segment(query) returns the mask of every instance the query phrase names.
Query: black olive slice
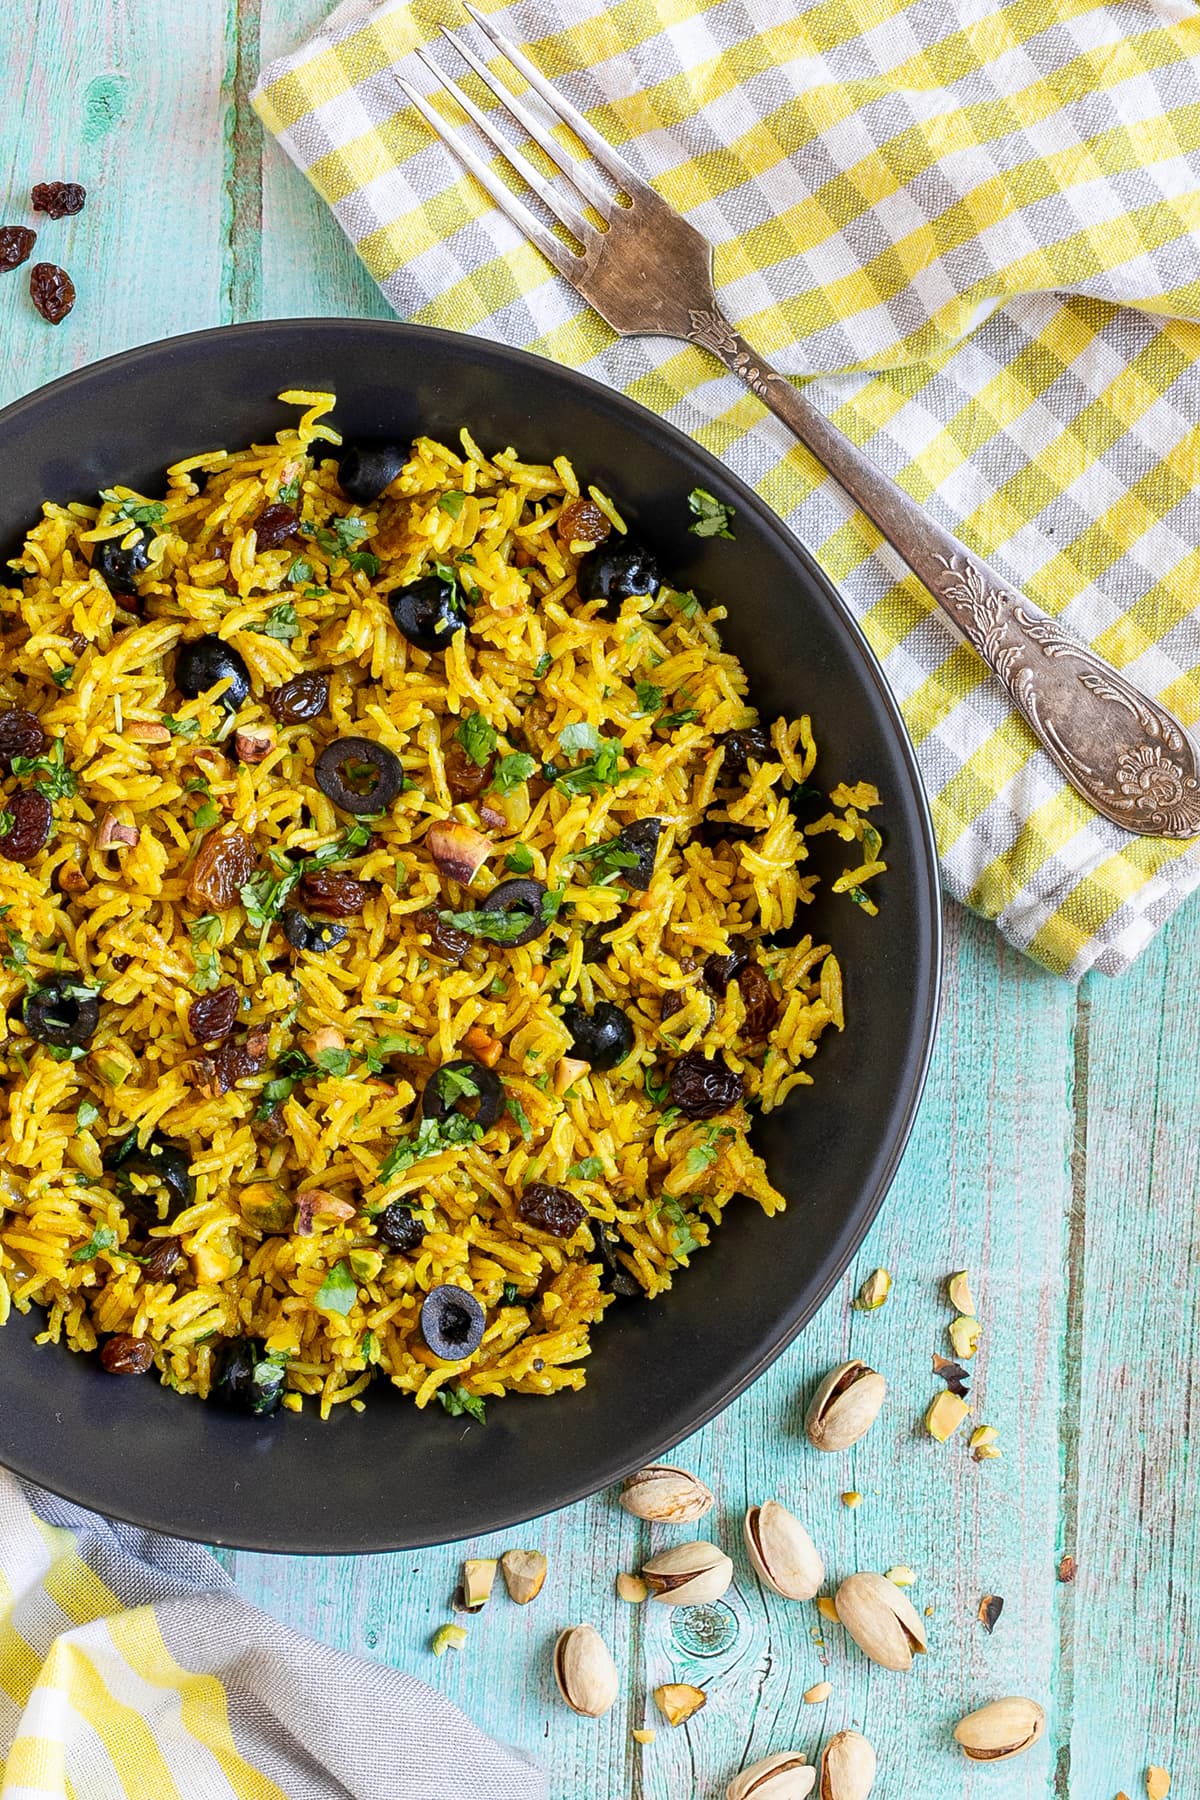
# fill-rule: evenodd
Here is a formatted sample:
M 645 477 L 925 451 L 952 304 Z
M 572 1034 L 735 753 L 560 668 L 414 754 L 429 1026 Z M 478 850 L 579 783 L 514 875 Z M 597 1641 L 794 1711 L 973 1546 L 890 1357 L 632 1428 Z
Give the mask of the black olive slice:
M 513 947 L 524 945 L 544 936 L 554 919 L 543 910 L 548 891 L 543 883 L 532 877 L 517 877 L 498 884 L 481 903 L 482 910 L 501 913 L 506 916 L 515 912 L 527 912 L 531 915 L 529 924 L 520 934 L 505 941 L 508 946 Z
M 315 765 L 314 776 L 322 792 L 340 809 L 355 814 L 369 814 L 384 811 L 404 788 L 404 774 L 399 758 L 383 746 L 363 737 L 351 736 L 335 740 L 323 750 Z
M 469 1291 L 446 1283 L 431 1290 L 422 1305 L 420 1313 L 420 1329 L 427 1347 L 435 1356 L 448 1361 L 459 1361 L 473 1354 L 482 1341 L 486 1321 L 484 1311 L 477 1299 Z
M 422 1095 L 421 1110 L 423 1117 L 442 1121 L 452 1112 L 460 1113 L 485 1130 L 497 1122 L 505 1108 L 504 1085 L 492 1070 L 472 1059 L 460 1059 L 442 1065 L 427 1082 Z

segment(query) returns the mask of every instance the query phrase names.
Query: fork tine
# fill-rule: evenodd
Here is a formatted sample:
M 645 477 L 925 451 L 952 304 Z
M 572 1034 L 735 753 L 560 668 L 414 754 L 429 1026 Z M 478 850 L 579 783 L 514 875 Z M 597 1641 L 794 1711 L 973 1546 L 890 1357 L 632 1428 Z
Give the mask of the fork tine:
M 552 184 L 538 171 L 516 147 L 508 142 L 456 82 L 446 75 L 423 49 L 418 49 L 416 55 L 453 97 L 497 151 L 581 243 L 586 243 L 589 233 L 593 238 L 598 234 L 578 209 L 558 195 Z
M 462 36 L 444 25 L 439 29 L 494 96 L 575 187 L 578 193 L 598 211 L 602 218 L 608 219 L 612 211 L 613 197 L 584 162 L 568 153 L 516 95 L 498 81 Z
M 394 76 L 395 81 L 438 138 L 450 149 L 521 232 L 533 242 L 555 269 L 568 281 L 575 281 L 575 266 L 580 262 L 507 187 L 465 141 L 439 118 L 421 95 L 399 76 Z
M 461 0 L 466 12 L 506 58 L 526 79 L 560 121 L 566 124 L 628 194 L 656 198 L 654 190 L 638 177 L 625 161 L 571 104 L 561 97 L 531 61 L 509 40 L 501 34 L 469 0 Z

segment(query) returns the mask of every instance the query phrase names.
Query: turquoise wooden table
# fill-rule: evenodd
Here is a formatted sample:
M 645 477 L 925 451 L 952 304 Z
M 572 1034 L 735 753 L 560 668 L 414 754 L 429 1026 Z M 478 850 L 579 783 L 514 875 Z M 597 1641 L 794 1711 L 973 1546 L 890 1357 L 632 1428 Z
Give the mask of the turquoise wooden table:
M 709 1527 L 738 1559 L 727 1642 L 716 1650 L 665 1608 L 618 1602 L 612 1578 L 641 1561 L 652 1537 L 607 1495 L 488 1541 L 364 1560 L 227 1557 L 247 1596 L 322 1640 L 423 1676 L 492 1732 L 534 1750 L 551 1769 L 554 1800 L 717 1800 L 736 1767 L 775 1748 L 815 1751 L 830 1732 L 855 1722 L 878 1747 L 885 1800 L 940 1800 L 948 1794 L 1100 1800 L 1143 1794 L 1148 1762 L 1174 1770 L 1176 1795 L 1194 1794 L 1200 1744 L 1200 1674 L 1189 1630 L 1200 1567 L 1200 1530 L 1187 1431 L 1197 1313 L 1195 1078 L 1200 909 L 1193 902 L 1122 981 L 1070 989 L 1004 948 L 988 925 L 951 915 L 941 1036 L 921 1117 L 893 1193 L 855 1265 L 810 1329 L 749 1393 L 676 1454 L 718 1493 Z M 263 316 L 388 315 L 318 201 L 274 146 L 265 150 L 246 98 L 261 59 L 291 45 L 323 12 L 322 0 L 15 0 L 0 25 L 6 81 L 0 167 L 15 222 L 33 179 L 78 178 L 93 195 L 83 215 L 51 229 L 80 292 L 75 314 L 54 330 L 31 312 L 24 274 L 0 276 L 0 403 L 93 359 L 161 335 Z M 813 1607 L 778 1600 L 757 1585 L 739 1549 L 742 1509 L 775 1493 L 806 1519 L 833 1572 L 910 1566 L 931 1652 L 909 1676 L 874 1670 Z M 944 1278 L 966 1265 L 986 1332 L 972 1382 L 980 1418 L 996 1426 L 1003 1458 L 977 1465 L 961 1440 L 941 1447 L 921 1430 L 933 1351 L 946 1352 Z M 861 1355 L 888 1375 L 892 1401 L 876 1430 L 845 1456 L 819 1457 L 802 1438 L 803 1398 L 818 1375 L 847 1355 Z M 544 1549 L 551 1567 L 544 1593 L 524 1610 L 499 1597 L 470 1624 L 466 1650 L 434 1660 L 429 1639 L 446 1619 L 463 1554 L 494 1555 L 511 1544 Z M 604 1631 L 623 1674 L 620 1701 L 600 1723 L 573 1717 L 555 1695 L 547 1653 L 560 1626 L 584 1619 Z M 965 1764 L 949 1733 L 970 1706 L 1012 1692 L 1047 1704 L 1047 1736 L 1028 1755 L 992 1768 Z M 655 1716 L 650 1690 L 667 1679 L 703 1683 L 708 1705 L 677 1731 Z M 893 1295 L 880 1313 L 851 1310 L 856 1285 L 877 1264 L 893 1271 Z M 1006 1601 L 991 1637 L 975 1617 L 986 1593 Z M 820 1680 L 833 1687 L 823 1704 L 802 1698 Z M 644 1747 L 630 1733 L 645 1723 L 659 1730 Z

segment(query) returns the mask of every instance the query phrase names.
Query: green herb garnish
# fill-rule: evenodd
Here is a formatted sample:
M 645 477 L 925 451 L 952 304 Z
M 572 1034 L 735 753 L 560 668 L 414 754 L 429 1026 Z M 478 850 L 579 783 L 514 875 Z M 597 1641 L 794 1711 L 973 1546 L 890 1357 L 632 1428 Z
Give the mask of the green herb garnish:
M 473 1395 L 460 1384 L 452 1388 L 442 1388 L 437 1391 L 437 1398 L 449 1416 L 454 1417 L 466 1413 L 482 1424 L 486 1424 L 486 1401 L 481 1397 Z
M 732 540 L 734 534 L 729 528 L 735 509 L 719 500 L 706 490 L 698 487 L 693 489 L 688 498 L 689 509 L 696 515 L 696 522 L 689 526 L 690 532 L 703 538 L 718 536 Z
M 280 641 L 290 643 L 300 632 L 300 623 L 294 606 L 289 601 L 273 607 L 263 622 L 253 628 L 256 633 Z
M 456 520 L 460 517 L 466 496 L 461 490 L 450 490 L 440 496 L 437 503 L 438 507 Z
M 478 1097 L 480 1092 L 479 1084 L 469 1071 L 456 1069 L 448 1064 L 438 1070 L 433 1079 L 434 1088 L 439 1097 L 451 1105 L 461 1099 Z
M 293 561 L 287 573 L 286 579 L 290 584 L 298 586 L 312 580 L 314 572 L 311 562 L 303 557 L 297 557 Z
M 503 1287 L 503 1304 L 510 1306 L 518 1304 L 520 1300 L 520 1291 L 516 1283 L 506 1282 Z
M 95 1229 L 89 1242 L 72 1253 L 70 1260 L 74 1263 L 83 1263 L 93 1261 L 103 1251 L 112 1249 L 117 1244 L 117 1234 L 111 1227 L 100 1226 Z
M 533 669 L 533 679 L 540 680 L 548 673 L 553 661 L 552 653 L 545 651 L 539 657 Z
M 492 791 L 501 794 L 508 793 L 529 779 L 537 767 L 536 759 L 525 752 L 513 752 L 502 757 L 497 764 L 490 784 Z
M 89 1128 L 100 1116 L 99 1108 L 89 1100 L 84 1100 L 79 1105 L 76 1115 L 76 1131 L 75 1135 Z
M 672 1223 L 672 1254 L 676 1256 L 685 1256 L 701 1247 L 699 1240 L 693 1234 L 692 1221 L 677 1200 L 669 1199 L 662 1204 L 661 1211 Z
M 318 1308 L 344 1316 L 348 1314 L 357 1299 L 358 1290 L 356 1281 L 348 1262 L 342 1259 L 329 1271 L 315 1296 L 315 1304 Z
M 496 910 L 484 910 L 460 912 L 439 911 L 438 916 L 441 922 L 482 940 L 503 944 L 513 944 L 533 923 L 533 914 L 525 909 L 515 909 L 507 914 Z M 544 927 L 555 918 L 562 900 L 562 890 L 551 890 L 541 898 L 539 923 Z
M 480 712 L 472 712 L 463 716 L 454 734 L 456 740 L 477 767 L 484 768 L 494 753 L 496 745 L 496 732 L 488 720 Z
M 220 808 L 213 800 L 207 799 L 198 809 L 193 818 L 193 827 L 199 831 L 206 831 L 218 823 L 221 816 Z
M 16 755 L 11 758 L 12 774 L 19 776 L 34 775 L 34 787 L 51 801 L 76 795 L 78 785 L 76 775 L 65 763 L 65 744 L 61 737 L 53 741 L 47 754 L 41 758 Z
M 121 497 L 113 490 L 100 490 L 100 498 L 114 504 L 116 519 L 126 519 L 135 524 L 151 526 L 161 524 L 166 515 L 166 504 L 159 502 L 149 502 L 137 497 Z
M 559 736 L 559 745 L 564 754 L 573 755 L 585 750 L 595 752 L 600 750 L 604 741 L 596 727 L 584 721 L 568 724 Z
M 448 1148 L 477 1140 L 483 1136 L 482 1128 L 462 1114 L 452 1110 L 441 1121 L 424 1117 L 413 1136 L 394 1146 L 380 1166 L 377 1179 L 384 1184 L 419 1161 L 435 1155 Z
M 505 865 L 507 869 L 516 874 L 523 875 L 530 873 L 534 866 L 534 858 L 528 847 L 522 844 L 517 844 L 505 855 Z
M 593 1181 L 599 1179 L 603 1172 L 603 1160 L 596 1156 L 589 1156 L 577 1162 L 567 1169 L 565 1179 L 579 1179 Z
M 640 681 L 636 684 L 635 691 L 639 712 L 644 716 L 655 715 L 661 710 L 663 699 L 663 689 L 648 681 Z
M 374 552 L 364 551 L 354 551 L 348 557 L 349 568 L 354 572 L 361 573 L 373 580 L 380 572 L 382 565 L 380 558 Z
M 12 831 L 15 821 L 15 815 L 10 811 L 4 810 L 0 812 L 0 836 L 6 836 Z
M 51 677 L 56 686 L 63 690 L 69 689 L 73 681 L 76 666 L 72 664 L 66 664 L 58 669 L 51 672 Z
M 330 558 L 347 557 L 369 534 L 370 528 L 364 521 L 356 517 L 337 517 L 327 526 L 319 528 L 315 533 L 315 542 Z
M 190 742 L 199 734 L 200 724 L 196 718 L 179 718 L 168 714 L 163 716 L 163 723 L 171 734 Z
M 532 1138 L 532 1127 L 529 1119 L 520 1101 L 514 1096 L 509 1095 L 506 1099 L 506 1110 L 520 1129 L 523 1140 L 527 1142 Z

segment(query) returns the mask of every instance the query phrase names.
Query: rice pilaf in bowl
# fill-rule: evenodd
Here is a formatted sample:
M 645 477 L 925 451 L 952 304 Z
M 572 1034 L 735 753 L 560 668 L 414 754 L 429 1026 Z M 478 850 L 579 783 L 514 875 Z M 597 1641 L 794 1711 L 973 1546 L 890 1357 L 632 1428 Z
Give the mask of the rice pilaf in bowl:
M 362 1406 L 372 1378 L 477 1417 L 491 1397 L 581 1387 L 591 1330 L 609 1306 L 662 1293 L 739 1195 L 773 1213 L 785 1204 L 748 1136 L 751 1119 L 807 1084 L 822 1033 L 844 1026 L 841 972 L 834 949 L 803 932 L 813 839 L 844 840 L 846 867 L 831 885 L 867 911 L 882 862 L 875 789 L 859 772 L 819 789 L 810 719 L 759 720 L 739 661 L 720 647 L 721 608 L 673 587 L 618 510 L 563 458 L 540 466 L 474 444 L 343 445 L 328 421 L 332 395 L 289 392 L 302 417 L 269 445 L 197 454 L 168 468 L 163 499 L 112 486 L 95 505 L 47 503 L 2 594 L 0 913 L 6 1010 L 0 1160 L 9 1178 L 0 1308 L 47 1308 L 46 1338 L 247 1411 Z

